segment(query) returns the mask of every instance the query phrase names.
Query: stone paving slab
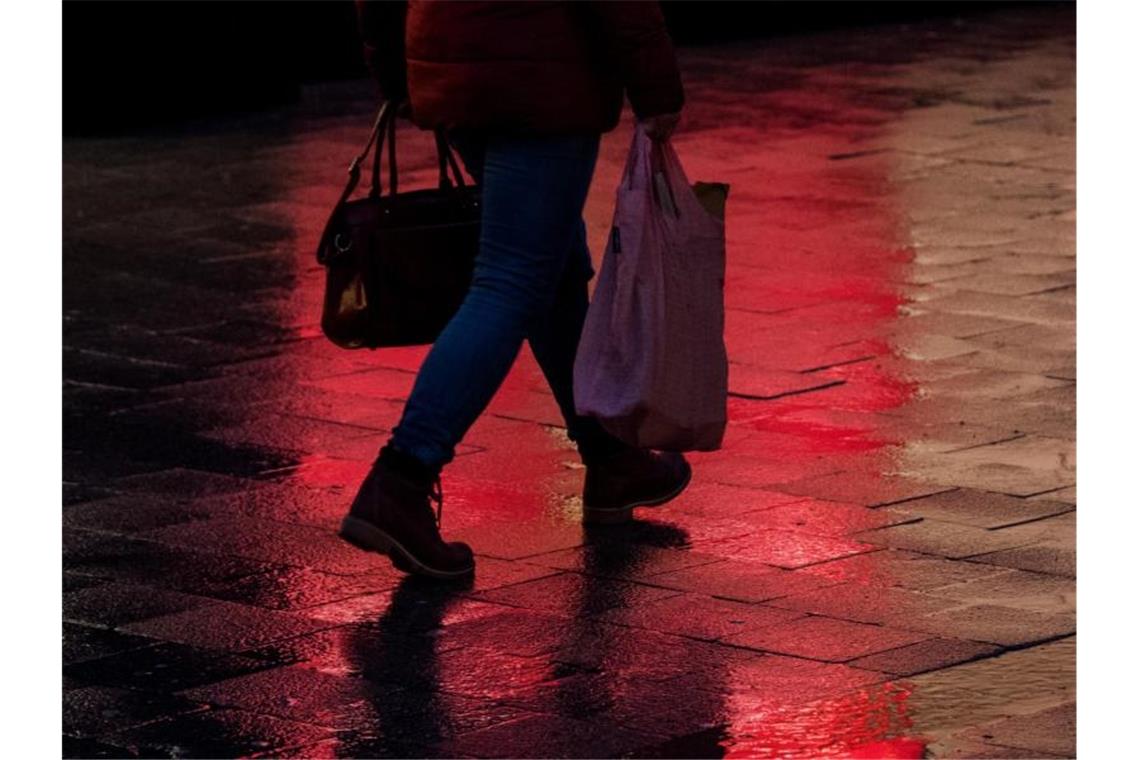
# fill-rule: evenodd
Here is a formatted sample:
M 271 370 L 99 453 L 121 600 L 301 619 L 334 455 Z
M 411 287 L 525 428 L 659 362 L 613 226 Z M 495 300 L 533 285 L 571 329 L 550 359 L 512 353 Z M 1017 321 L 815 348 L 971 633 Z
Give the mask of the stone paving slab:
M 1076 756 L 1076 724 L 1075 703 L 1068 703 L 1029 715 L 1012 717 L 974 729 L 982 739 L 991 744 L 1034 752 L 1047 752 L 1053 756 L 1070 757 Z
M 928 638 L 912 644 L 878 652 L 850 661 L 851 665 L 900 677 L 912 676 L 991 656 L 1001 651 L 996 645 L 954 639 Z
M 376 103 L 368 82 L 313 84 L 295 108 L 202 123 L 180 132 L 64 141 L 64 755 L 125 757 L 618 756 L 655 757 L 1072 757 L 1075 747 L 1075 15 L 1070 7 L 1019 6 L 937 20 L 680 51 L 688 95 L 684 124 L 674 141 L 690 179 L 729 181 L 725 299 L 730 369 L 729 425 L 722 451 L 693 454 L 694 482 L 683 496 L 625 526 L 581 526 L 583 471 L 528 347 L 445 473 L 445 534 L 473 545 L 480 569 L 472 583 L 446 588 L 404 577 L 384 561 L 341 544 L 333 533 L 354 489 L 397 420 L 426 348 L 347 352 L 322 339 L 318 323 L 324 274 L 312 257 L 317 237 Z M 584 216 L 598 266 L 632 125 L 628 117 L 605 139 Z M 401 158 L 411 187 L 431 184 L 432 142 L 401 124 Z
M 767 565 L 729 560 L 726 562 L 667 572 L 652 577 L 651 582 L 655 585 L 689 591 L 700 592 L 724 599 L 758 603 L 829 585 L 834 585 L 835 581 L 800 572 L 785 571 Z
M 884 588 L 858 583 L 831 584 L 816 590 L 773 599 L 768 603 L 774 606 L 827 617 L 879 625 L 912 625 L 929 615 L 961 606 L 960 602 L 933 595 L 896 588 Z
M 848 662 L 867 655 L 911 645 L 930 638 L 924 634 L 895 630 L 884 627 L 814 616 L 809 616 L 783 624 L 735 634 L 728 640 L 732 643 L 763 651 L 829 662 Z
M 172 716 L 204 710 L 207 705 L 176 695 L 160 694 L 106 687 L 85 687 L 67 690 L 63 699 L 64 722 L 73 728 L 75 736 L 87 738 L 99 736 Z
M 81 589 L 63 594 L 63 620 L 86 625 L 113 628 L 117 628 L 130 623 L 216 604 L 216 600 L 207 597 L 160 589 L 140 584 L 111 582 L 90 588 Z
M 325 623 L 290 614 L 234 603 L 220 602 L 203 607 L 151 618 L 121 626 L 124 631 L 162 640 L 227 651 L 240 650 L 275 640 L 294 637 L 324 627 Z
M 933 555 L 890 549 L 884 551 L 842 559 L 805 568 L 799 572 L 830 580 L 836 584 L 846 582 L 875 586 L 894 587 L 915 591 L 924 591 L 991 577 L 1004 573 L 1003 569 L 987 565 L 953 561 Z
M 236 754 L 250 755 L 309 744 L 333 734 L 331 730 L 308 724 L 282 720 L 264 715 L 235 710 L 216 709 L 169 718 L 110 735 L 107 740 L 114 745 L 135 749 L 141 757 L 172 756 L 215 757 Z
M 872 544 L 954 559 L 966 558 L 1010 548 L 1028 545 L 1034 542 L 1035 537 L 1030 533 L 991 530 L 929 519 L 918 522 L 904 524 L 858 534 L 857 538 Z
M 907 621 L 906 625 L 919 630 L 1010 647 L 1020 647 L 1047 641 L 1074 634 L 1076 630 L 1075 617 L 1071 614 L 1047 612 L 1038 612 L 1017 607 L 994 604 L 976 604 L 935 613 Z
M 1045 542 L 979 555 L 973 559 L 978 562 L 1000 566 L 1069 577 L 1075 580 L 1076 574 L 1076 566 L 1075 551 L 1072 545 L 1058 544 Z
M 63 626 L 63 647 L 62 658 L 64 665 L 99 659 L 130 650 L 143 648 L 153 645 L 153 640 L 144 637 L 129 635 L 102 628 L 73 623 L 65 622 Z
M 908 681 L 912 689 L 909 706 L 916 720 L 922 720 L 936 740 L 929 746 L 934 755 L 942 754 L 942 744 L 961 732 L 1006 718 L 1032 715 L 1042 710 L 1067 704 L 1074 699 L 1075 639 L 1070 638 L 943 670 L 916 676 Z
M 643 627 L 665 633 L 712 641 L 722 640 L 741 644 L 741 637 L 752 631 L 779 625 L 802 616 L 797 613 L 774 608 L 713 598 L 695 594 L 686 594 L 663 599 L 629 609 L 609 610 L 598 617 L 602 619 L 621 624 Z

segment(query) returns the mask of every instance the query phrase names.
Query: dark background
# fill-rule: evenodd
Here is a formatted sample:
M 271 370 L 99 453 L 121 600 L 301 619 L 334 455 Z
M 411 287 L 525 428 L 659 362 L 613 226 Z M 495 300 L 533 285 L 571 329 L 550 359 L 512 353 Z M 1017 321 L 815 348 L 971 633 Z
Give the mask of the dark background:
M 236 0 L 226 2 L 69 0 L 63 4 L 63 117 L 65 134 L 98 134 L 169 125 L 204 116 L 257 110 L 294 101 L 305 82 L 366 76 L 356 35 L 355 12 L 351 0 L 299 2 Z M 725 2 L 717 0 L 673 0 L 662 4 L 676 44 L 699 44 L 796 33 L 821 29 L 979 12 L 1008 2 L 877 2 L 839 1 Z

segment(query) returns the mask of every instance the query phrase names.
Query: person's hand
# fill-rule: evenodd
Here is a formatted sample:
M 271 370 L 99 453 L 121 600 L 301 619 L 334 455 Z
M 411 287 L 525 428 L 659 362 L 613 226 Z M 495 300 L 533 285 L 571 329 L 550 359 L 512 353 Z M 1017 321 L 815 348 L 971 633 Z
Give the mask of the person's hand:
M 639 124 L 643 126 L 648 136 L 655 141 L 663 141 L 669 139 L 675 130 L 680 120 L 681 116 L 680 111 L 675 113 L 663 114 L 649 117 L 639 120 Z

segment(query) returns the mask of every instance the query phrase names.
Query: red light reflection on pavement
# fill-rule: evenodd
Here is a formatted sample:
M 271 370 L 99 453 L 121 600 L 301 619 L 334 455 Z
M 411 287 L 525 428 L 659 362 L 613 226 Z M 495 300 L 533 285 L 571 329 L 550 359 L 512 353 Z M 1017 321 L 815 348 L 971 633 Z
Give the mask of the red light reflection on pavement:
M 922 758 L 924 747 L 923 741 L 903 736 L 884 738 L 905 733 L 911 724 L 905 708 L 909 690 L 894 684 L 884 684 L 834 698 L 826 699 L 791 708 L 766 708 L 763 699 L 759 705 L 739 704 L 722 745 L 727 758 L 801 758 L 824 757 L 847 758 Z
M 724 451 L 693 456 L 695 476 L 756 488 L 842 471 L 873 477 L 892 470 L 892 448 L 905 441 L 885 416 L 915 395 L 905 358 L 894 356 L 887 335 L 906 299 L 899 290 L 912 255 L 897 239 L 898 219 L 887 181 L 889 158 L 877 154 L 852 162 L 827 158 L 865 148 L 890 113 L 843 104 L 840 95 L 804 91 L 790 107 L 832 115 L 814 126 L 777 123 L 682 132 L 676 142 L 691 179 L 725 180 L 733 184 L 728 204 L 727 341 L 731 363 L 730 429 Z M 508 560 L 565 551 L 583 543 L 576 496 L 583 476 L 567 441 L 557 432 L 558 412 L 527 349 L 445 476 L 446 534 L 472 543 L 477 553 Z M 685 679 L 704 719 L 725 724 L 714 753 L 732 757 L 922 757 L 923 743 L 908 736 L 907 689 L 837 664 L 793 682 L 810 681 L 815 692 L 805 701 L 802 688 L 753 691 L 726 663 L 710 660 Z M 623 594 L 592 576 L 578 576 L 581 586 L 560 597 L 542 593 L 542 578 L 499 589 L 489 600 L 570 619 L 564 639 L 530 659 L 484 656 L 477 676 L 489 692 L 479 692 L 458 651 L 416 648 L 424 688 L 529 704 L 573 705 L 592 694 L 608 706 L 600 715 L 636 714 L 639 703 L 670 698 L 635 678 L 645 665 L 620 638 L 622 628 L 579 624 L 591 605 L 611 603 L 606 594 Z M 423 348 L 359 354 L 360 364 L 302 380 L 314 393 L 313 414 L 346 422 L 368 419 L 378 445 L 396 420 Z M 360 136 L 356 126 L 315 131 L 291 147 L 300 166 L 320 167 L 296 192 L 299 287 L 282 306 L 281 320 L 309 337 L 319 310 L 323 272 L 311 261 L 320 208 L 333 196 L 340 176 L 325 167 Z M 666 545 L 745 563 L 772 556 L 764 509 L 735 516 L 708 517 L 684 497 L 642 521 L 672 531 Z M 283 479 L 287 485 L 315 489 L 342 489 L 347 500 L 376 451 L 364 445 L 355 455 L 312 452 Z M 606 139 L 587 213 L 594 257 L 599 262 L 630 125 Z M 780 556 L 789 569 L 875 548 L 782 528 Z M 407 186 L 427 185 L 434 171 L 428 143 L 405 130 Z M 550 652 L 572 659 L 590 646 L 609 667 L 564 675 Z M 317 339 L 303 342 L 303 351 L 316 361 L 342 353 Z M 848 581 L 874 576 L 874 557 L 852 565 L 843 571 Z M 397 720 L 398 710 L 376 702 L 376 721 Z M 371 650 L 358 640 L 345 660 Z M 608 567 L 607 577 L 622 578 L 622 568 Z M 439 699 L 433 709 L 446 711 L 448 700 Z M 379 665 L 399 666 L 394 654 Z M 630 567 L 641 549 L 633 542 Z M 483 647 L 512 643 L 490 639 Z

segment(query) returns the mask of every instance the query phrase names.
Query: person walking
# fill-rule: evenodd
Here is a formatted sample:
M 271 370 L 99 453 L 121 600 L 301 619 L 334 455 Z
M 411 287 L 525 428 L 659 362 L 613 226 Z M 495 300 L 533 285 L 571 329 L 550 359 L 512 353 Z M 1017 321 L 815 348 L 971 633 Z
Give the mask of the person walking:
M 471 547 L 442 539 L 440 472 L 504 380 L 524 341 L 528 341 L 554 396 L 584 464 L 583 516 L 585 521 L 620 522 L 629 518 L 634 507 L 663 504 L 683 492 L 692 470 L 681 454 L 632 448 L 608 434 L 596 420 L 575 413 L 571 372 L 588 305 L 587 282 L 594 276 L 582 212 L 595 167 L 601 134 L 616 127 L 626 95 L 638 120 L 654 140 L 666 140 L 678 124 L 684 96 L 674 51 L 658 3 L 633 1 L 539 2 L 410 0 L 406 2 L 356 2 L 366 59 L 384 98 L 403 103 L 400 112 L 424 129 L 443 129 L 482 191 L 481 233 L 471 286 L 462 304 L 427 354 L 397 426 L 361 485 L 339 534 L 359 548 L 386 554 L 399 570 L 443 579 L 469 576 L 475 568 Z

